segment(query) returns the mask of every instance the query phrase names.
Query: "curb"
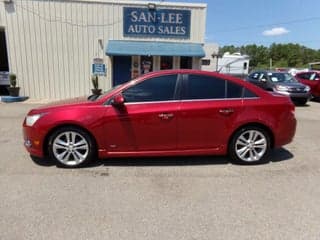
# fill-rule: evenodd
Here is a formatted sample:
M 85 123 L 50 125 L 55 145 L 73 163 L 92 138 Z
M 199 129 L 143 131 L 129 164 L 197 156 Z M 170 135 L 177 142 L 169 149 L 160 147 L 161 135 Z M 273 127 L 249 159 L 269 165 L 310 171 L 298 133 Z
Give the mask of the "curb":
M 1 102 L 9 103 L 16 102 L 20 102 L 24 101 L 28 99 L 28 97 L 24 96 L 19 96 L 15 97 L 11 96 L 1 96 L 0 98 Z

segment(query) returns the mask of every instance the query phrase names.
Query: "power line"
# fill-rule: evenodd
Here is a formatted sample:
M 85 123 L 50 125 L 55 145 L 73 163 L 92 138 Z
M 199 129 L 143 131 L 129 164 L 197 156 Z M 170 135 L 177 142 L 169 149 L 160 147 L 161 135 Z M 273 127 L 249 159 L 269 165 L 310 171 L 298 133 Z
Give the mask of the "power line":
M 81 28 L 90 27 L 100 27 L 113 26 L 117 24 L 122 22 L 124 20 L 120 19 L 116 20 L 110 23 L 102 24 L 93 24 L 81 22 L 80 23 L 76 23 L 70 20 L 64 20 L 61 16 L 57 16 L 54 18 L 49 18 L 46 16 L 39 14 L 41 13 L 34 10 L 24 6 L 16 3 L 16 6 L 24 11 L 25 11 L 33 15 L 38 17 L 38 18 L 43 20 L 43 21 L 52 23 L 52 22 L 65 24 L 76 27 L 83 27 Z M 28 0 L 23 0 L 26 1 Z
M 238 31 L 252 29 L 257 28 L 268 27 L 276 25 L 284 24 L 287 25 L 296 23 L 312 21 L 316 20 L 320 20 L 320 17 L 308 17 L 310 18 L 299 19 L 295 19 L 295 20 L 279 22 L 266 24 L 257 25 L 251 26 L 247 26 L 226 30 L 220 30 L 214 32 L 216 33 L 233 32 Z

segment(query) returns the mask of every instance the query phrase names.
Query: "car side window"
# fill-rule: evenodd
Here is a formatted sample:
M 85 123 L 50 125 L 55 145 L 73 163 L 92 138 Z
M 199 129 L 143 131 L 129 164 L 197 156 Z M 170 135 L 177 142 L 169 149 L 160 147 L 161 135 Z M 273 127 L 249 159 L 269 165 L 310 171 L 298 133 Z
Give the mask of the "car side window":
M 298 77 L 308 80 L 310 80 L 310 73 L 300 73 L 302 74 L 298 74 Z
M 313 81 L 317 79 L 317 74 L 315 73 L 313 73 L 309 76 L 311 77 L 308 79 Z
M 249 90 L 245 88 L 244 87 L 244 92 L 243 97 L 246 98 L 257 98 L 258 96 Z
M 258 72 L 256 72 L 251 74 L 250 73 L 249 78 L 256 80 L 258 80 L 260 75 Z
M 226 81 L 227 85 L 227 89 L 226 94 L 227 98 L 242 98 L 243 88 L 243 87 L 235 83 L 228 81 Z
M 218 99 L 225 98 L 225 80 L 209 76 L 201 75 L 197 75 L 190 74 L 188 77 L 187 85 L 182 93 L 182 98 L 183 100 L 194 99 Z
M 174 100 L 175 91 L 176 87 L 177 79 L 177 75 L 165 75 L 148 79 L 129 88 L 123 91 L 123 95 L 126 102 L 142 102 L 163 101 L 167 101 Z
M 262 73 L 259 75 L 259 80 L 268 80 L 268 76 L 266 74 Z

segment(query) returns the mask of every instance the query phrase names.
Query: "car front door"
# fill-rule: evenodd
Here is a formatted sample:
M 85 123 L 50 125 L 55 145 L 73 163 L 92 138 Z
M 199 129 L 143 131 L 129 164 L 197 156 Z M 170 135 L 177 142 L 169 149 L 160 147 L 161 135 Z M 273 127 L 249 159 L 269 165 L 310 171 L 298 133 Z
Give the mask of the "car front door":
M 226 143 L 233 125 L 238 115 L 242 110 L 242 101 L 241 97 L 242 91 L 242 87 L 236 84 L 228 82 L 225 80 L 210 76 L 189 74 L 191 75 L 184 75 L 181 105 L 179 113 L 178 124 L 178 149 L 187 150 L 195 149 L 199 150 L 204 149 L 211 149 L 215 151 L 221 148 L 222 143 Z M 230 98 L 227 98 L 229 93 Z
M 177 111 L 180 103 L 176 99 L 176 89 L 178 82 L 178 75 L 163 75 L 158 77 L 154 77 L 143 81 L 126 89 L 122 92 L 125 102 L 123 106 L 119 107 L 110 106 L 107 112 L 108 123 L 106 125 L 106 132 L 109 139 L 107 139 L 109 151 L 120 151 L 124 152 L 131 151 L 148 151 L 171 150 L 176 149 L 177 139 L 176 130 L 177 132 Z

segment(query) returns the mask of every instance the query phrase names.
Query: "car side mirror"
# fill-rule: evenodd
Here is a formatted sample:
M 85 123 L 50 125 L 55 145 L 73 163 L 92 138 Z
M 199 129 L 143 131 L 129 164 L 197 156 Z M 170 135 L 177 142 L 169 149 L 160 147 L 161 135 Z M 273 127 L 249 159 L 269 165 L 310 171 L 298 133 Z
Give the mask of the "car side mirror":
M 121 93 L 116 95 L 115 95 L 112 100 L 111 103 L 113 106 L 118 107 L 123 106 L 125 101 L 125 100 L 122 94 Z
M 265 78 L 261 78 L 260 81 L 264 83 L 268 82 L 267 81 Z

